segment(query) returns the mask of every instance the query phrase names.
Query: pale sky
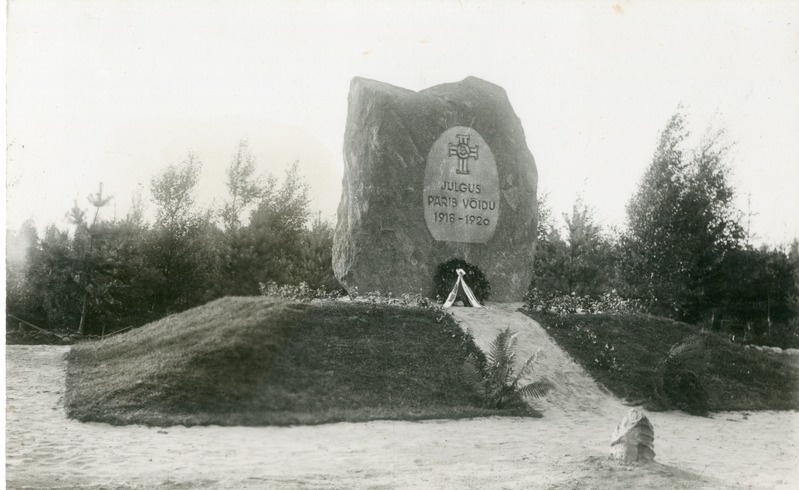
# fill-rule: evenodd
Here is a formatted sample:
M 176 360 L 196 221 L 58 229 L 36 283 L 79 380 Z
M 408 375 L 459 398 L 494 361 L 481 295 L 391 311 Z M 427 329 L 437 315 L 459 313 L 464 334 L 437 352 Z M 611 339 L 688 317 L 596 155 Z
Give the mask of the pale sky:
M 100 181 L 114 198 L 117 216 L 124 216 L 136 187 L 147 189 L 154 173 L 193 150 L 204 164 L 199 200 L 205 205 L 224 197 L 224 171 L 240 139 L 247 136 L 261 171 L 281 175 L 286 165 L 298 159 L 312 187 L 313 205 L 333 219 L 341 192 L 342 150 L 350 79 L 358 75 L 417 90 L 475 75 L 504 87 L 524 129 L 539 172 L 539 190 L 548 191 L 555 212 L 566 212 L 580 192 L 604 225 L 623 225 L 626 205 L 651 159 L 658 133 L 681 102 L 690 109 L 689 121 L 697 134 L 711 125 L 725 129 L 734 143 L 733 180 L 744 213 L 751 199 L 752 231 L 768 244 L 784 243 L 799 235 L 799 3 L 770 0 L 729 2 L 575 1 L 571 2 L 405 1 L 118 1 L 11 0 L 8 10 L 7 65 L 7 224 L 14 229 L 30 217 L 41 227 L 49 222 L 65 225 L 63 217 L 75 198 L 83 206 Z

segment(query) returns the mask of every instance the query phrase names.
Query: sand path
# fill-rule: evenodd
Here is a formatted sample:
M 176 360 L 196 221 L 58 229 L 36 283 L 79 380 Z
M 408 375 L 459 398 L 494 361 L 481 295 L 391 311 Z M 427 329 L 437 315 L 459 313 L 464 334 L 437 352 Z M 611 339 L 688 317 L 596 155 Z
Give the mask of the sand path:
M 531 382 L 538 379 L 547 379 L 557 387 L 543 399 L 532 403 L 547 414 L 570 417 L 580 420 L 586 419 L 588 415 L 597 416 L 609 416 L 614 419 L 622 417 L 629 408 L 625 408 L 603 387 L 599 385 L 574 361 L 561 349 L 555 343 L 542 327 L 528 317 L 517 311 L 522 304 L 490 304 L 484 308 L 454 308 L 450 310 L 463 329 L 471 333 L 476 343 L 484 352 L 488 351 L 497 334 L 506 328 L 517 334 L 516 359 L 518 366 L 536 352 L 540 351 L 531 373 L 523 381 Z
M 491 340 L 491 328 L 519 328 L 521 355 L 540 346 L 544 352 L 533 375 L 549 377 L 563 387 L 538 405 L 546 414 L 540 419 L 498 417 L 455 421 L 341 423 L 309 427 L 172 427 L 165 429 L 137 426 L 115 427 L 103 424 L 83 424 L 66 418 L 62 404 L 66 348 L 49 346 L 7 346 L 7 483 L 9 488 L 542 488 L 709 488 L 751 486 L 757 488 L 796 487 L 799 450 L 795 436 L 799 415 L 795 412 L 720 413 L 711 418 L 697 418 L 678 413 L 652 413 L 658 464 L 648 467 L 625 467 L 606 460 L 608 437 L 627 409 L 605 393 L 553 345 L 540 327 L 507 307 L 492 305 L 487 310 L 456 310 L 455 316 L 474 332 L 478 345 Z

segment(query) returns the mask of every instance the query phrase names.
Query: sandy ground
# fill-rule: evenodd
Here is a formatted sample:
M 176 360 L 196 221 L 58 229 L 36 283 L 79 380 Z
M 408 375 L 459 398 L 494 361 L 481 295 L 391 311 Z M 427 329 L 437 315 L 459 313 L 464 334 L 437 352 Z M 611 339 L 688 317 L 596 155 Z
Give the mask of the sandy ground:
M 454 308 L 455 317 L 473 333 L 480 347 L 488 346 L 496 331 L 507 326 L 519 333 L 519 358 L 541 347 L 542 353 L 533 375 L 553 380 L 559 388 L 535 405 L 546 414 L 540 419 L 498 417 L 452 421 L 342 423 L 308 427 L 172 427 L 164 429 L 137 426 L 115 427 L 103 424 L 83 424 L 66 418 L 62 404 L 66 348 L 49 346 L 7 346 L 7 417 L 6 464 L 8 488 L 510 488 L 799 488 L 799 412 L 716 413 L 712 418 L 693 417 L 677 412 L 649 413 L 655 429 L 656 464 L 644 467 L 622 465 L 606 459 L 610 434 L 628 409 L 602 390 L 550 340 L 543 329 L 508 305 L 490 305 L 485 309 Z

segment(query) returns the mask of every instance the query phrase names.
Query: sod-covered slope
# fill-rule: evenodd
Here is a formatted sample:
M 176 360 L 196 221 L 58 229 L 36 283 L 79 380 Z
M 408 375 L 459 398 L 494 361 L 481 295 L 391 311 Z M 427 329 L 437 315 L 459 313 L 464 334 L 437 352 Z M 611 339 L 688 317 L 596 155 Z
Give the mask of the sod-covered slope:
M 620 398 L 641 403 L 652 409 L 674 408 L 656 389 L 661 374 L 660 365 L 673 345 L 700 332 L 698 327 L 660 317 L 641 315 L 604 314 L 598 315 L 578 314 L 559 316 L 553 314 L 525 312 L 543 326 L 558 344 L 597 380 Z M 714 333 L 701 333 L 706 354 L 702 383 L 707 392 L 707 408 L 712 411 L 733 410 L 799 409 L 799 356 L 759 352 L 731 342 Z
M 99 341 L 74 346 L 68 356 L 66 404 L 69 416 L 84 421 L 99 421 L 115 424 L 138 423 L 151 425 L 198 424 L 242 425 L 302 424 L 377 419 L 447 418 L 520 413 L 485 410 L 472 388 L 461 379 L 461 367 L 468 354 L 482 356 L 477 347 L 449 317 L 435 311 L 379 305 L 335 303 L 305 304 L 255 297 L 222 299 L 163 319 L 130 332 Z

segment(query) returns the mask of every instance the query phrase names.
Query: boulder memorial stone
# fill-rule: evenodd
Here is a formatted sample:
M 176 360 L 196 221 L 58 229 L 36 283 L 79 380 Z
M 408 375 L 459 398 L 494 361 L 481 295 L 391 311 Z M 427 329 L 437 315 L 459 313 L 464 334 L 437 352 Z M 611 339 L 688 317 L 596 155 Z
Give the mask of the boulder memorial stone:
M 337 278 L 348 291 L 355 286 L 362 292 L 432 294 L 437 266 L 455 256 L 480 267 L 491 285 L 491 301 L 520 301 L 530 285 L 536 229 L 536 195 L 537 175 L 534 160 L 526 144 L 523 130 L 502 87 L 471 77 L 459 82 L 437 86 L 417 92 L 358 77 L 351 82 L 344 146 L 344 179 L 333 248 L 333 267 Z

